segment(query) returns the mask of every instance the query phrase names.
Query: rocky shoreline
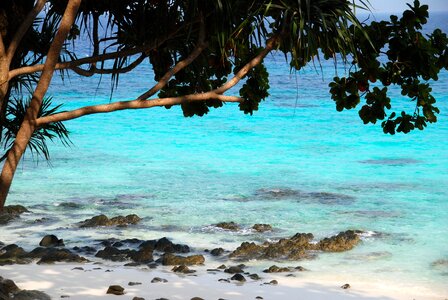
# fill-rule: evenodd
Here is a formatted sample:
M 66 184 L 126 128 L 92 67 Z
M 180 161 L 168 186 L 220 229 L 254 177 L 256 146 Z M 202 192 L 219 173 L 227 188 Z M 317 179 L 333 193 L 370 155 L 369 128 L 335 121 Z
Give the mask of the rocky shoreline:
M 166 237 L 148 240 L 133 238 L 122 239 L 112 238 L 97 240 L 84 245 L 71 245 L 59 237 L 51 234 L 43 235 L 39 245 L 32 249 L 26 249 L 16 244 L 5 244 L 0 241 L 0 266 L 35 264 L 39 265 L 70 264 L 79 264 L 71 270 L 86 271 L 83 266 L 99 265 L 92 270 L 100 270 L 102 265 L 113 263 L 121 267 L 152 270 L 160 269 L 184 276 L 196 276 L 198 267 L 207 274 L 219 275 L 217 281 L 221 283 L 234 283 L 243 285 L 247 282 L 257 282 L 261 285 L 272 286 L 279 284 L 278 279 L 267 278 L 265 274 L 280 274 L 285 277 L 296 277 L 296 273 L 311 271 L 297 264 L 306 260 L 315 258 L 327 252 L 339 252 L 350 251 L 360 243 L 365 232 L 360 230 L 347 230 L 334 235 L 317 240 L 312 233 L 297 233 L 292 236 L 256 243 L 248 241 L 233 249 L 225 249 L 221 247 L 210 249 L 205 249 L 185 244 L 176 243 Z M 99 215 L 74 224 L 78 228 L 126 227 L 138 224 L 141 219 L 138 215 L 133 215 L 109 217 L 105 215 Z M 45 300 L 51 298 L 44 293 L 33 290 L 21 290 L 11 280 L 0 277 L 0 299 Z M 23 213 L 28 211 L 24 206 L 8 206 L 0 216 L 2 224 L 13 222 Z M 228 232 L 240 230 L 241 226 L 234 222 L 221 222 L 210 225 Z M 103 294 L 122 295 L 126 294 L 126 288 L 112 283 Z M 244 263 L 254 260 L 274 263 L 268 268 L 258 269 L 247 267 Z M 274 229 L 268 224 L 254 224 L 251 228 L 261 234 Z M 150 283 L 168 283 L 167 279 L 155 276 Z M 341 282 L 340 289 L 349 289 L 351 284 Z M 142 282 L 130 281 L 127 286 L 138 286 Z M 133 297 L 134 300 L 145 299 L 140 297 Z M 274 264 L 278 262 L 283 263 L 280 267 Z M 68 294 L 59 296 L 69 298 Z M 220 265 L 213 265 L 218 260 Z M 104 272 L 113 271 L 107 268 Z M 193 297 L 198 300 L 203 298 Z M 283 266 L 286 262 L 289 266 Z
M 250 279 L 256 281 L 262 278 L 256 273 L 247 271 L 243 262 L 253 260 L 299 261 L 305 259 L 311 259 L 324 252 L 338 252 L 350 250 L 360 242 L 359 235 L 361 231 L 348 230 L 339 234 L 316 241 L 311 233 L 298 233 L 291 237 L 282 238 L 277 241 L 266 241 L 260 244 L 252 242 L 244 242 L 235 249 L 227 249 L 219 248 L 199 250 L 192 245 L 174 243 L 166 237 L 150 240 L 112 238 L 105 240 L 99 240 L 88 245 L 69 247 L 65 244 L 63 239 L 51 234 L 43 236 L 38 247 L 28 251 L 16 244 L 5 245 L 0 240 L 0 266 L 37 263 L 38 265 L 60 263 L 93 263 L 100 264 L 104 261 L 119 262 L 126 267 L 146 267 L 152 269 L 162 266 L 171 266 L 171 272 L 182 274 L 192 274 L 196 272 L 194 266 L 209 266 L 206 262 L 211 257 L 218 258 L 224 263 L 214 268 L 207 269 L 208 272 L 231 274 L 229 278 L 220 278 L 219 282 L 236 282 L 243 283 Z M 109 227 L 113 226 L 122 227 L 138 224 L 141 219 L 138 215 L 116 216 L 110 218 L 104 215 L 98 215 L 80 222 L 75 225 L 80 228 L 95 227 Z M 1 279 L 0 299 L 10 297 L 16 299 L 49 299 L 48 295 L 38 292 L 21 291 L 11 280 Z M 18 205 L 7 207 L 0 216 L 1 224 L 11 223 L 25 212 L 29 212 L 25 207 Z M 267 273 L 288 273 L 288 276 L 294 276 L 293 272 L 301 272 L 307 270 L 301 266 L 289 267 L 279 267 L 273 265 L 262 272 Z M 234 222 L 223 222 L 211 225 L 226 231 L 236 231 L 240 229 L 240 225 Z M 268 224 L 254 224 L 251 229 L 261 233 L 272 230 L 272 226 Z M 124 294 L 124 288 L 117 286 L 111 286 L 105 293 L 119 295 Z M 165 282 L 164 278 L 154 278 L 152 282 Z M 275 285 L 278 281 L 272 280 L 263 284 Z M 25 294 L 32 298 L 25 298 Z

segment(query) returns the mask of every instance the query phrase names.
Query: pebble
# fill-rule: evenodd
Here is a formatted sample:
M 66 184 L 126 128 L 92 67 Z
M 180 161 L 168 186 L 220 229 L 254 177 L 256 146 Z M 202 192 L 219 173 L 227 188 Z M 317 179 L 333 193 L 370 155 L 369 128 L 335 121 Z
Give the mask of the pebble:
M 346 289 L 351 288 L 350 284 L 347 283 L 341 286 L 342 289 Z
M 129 282 L 128 285 L 131 286 L 140 285 L 143 283 L 139 282 Z

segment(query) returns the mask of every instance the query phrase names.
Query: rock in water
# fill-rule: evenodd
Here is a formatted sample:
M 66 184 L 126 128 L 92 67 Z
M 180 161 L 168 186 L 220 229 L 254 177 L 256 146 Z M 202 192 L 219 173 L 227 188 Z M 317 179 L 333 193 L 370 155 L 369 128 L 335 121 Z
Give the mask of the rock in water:
M 236 274 L 229 279 L 240 282 L 245 282 L 246 280 L 244 276 L 238 273 L 239 274 Z
M 168 282 L 168 280 L 158 277 L 154 277 L 151 281 L 151 283 L 164 283 Z
M 124 288 L 119 285 L 110 285 L 106 293 L 107 294 L 120 295 L 124 295 Z
M 223 254 L 224 253 L 224 249 L 222 248 L 216 248 L 212 250 L 211 250 L 210 254 L 214 256 L 219 256 Z
M 39 244 L 39 246 L 46 247 L 63 247 L 64 245 L 64 243 L 62 239 L 58 239 L 55 235 L 47 235 L 43 237 Z
M 279 267 L 275 265 L 273 265 L 267 269 L 263 270 L 264 273 L 273 273 L 290 272 L 291 270 L 291 269 L 287 267 Z
M 1 211 L 0 214 L 0 225 L 5 225 L 17 218 L 21 216 L 19 215 L 25 212 L 29 212 L 24 206 L 18 205 L 11 205 L 9 206 L 5 206 L 2 213 Z
M 221 222 L 215 225 L 216 227 L 227 230 L 232 231 L 238 231 L 240 228 L 240 226 L 234 222 L 233 221 L 231 222 Z
M 199 265 L 204 263 L 205 262 L 205 258 L 201 255 L 194 255 L 185 257 L 181 256 L 174 255 L 169 253 L 165 253 L 161 258 L 161 261 L 162 265 Z
M 141 218 L 134 214 L 129 215 L 125 216 L 117 216 L 110 219 L 106 216 L 102 214 L 102 215 L 95 216 L 90 219 L 87 219 L 83 221 L 78 223 L 81 228 L 93 227 L 106 226 L 121 226 L 134 225 L 138 223 L 141 219 Z
M 181 266 L 176 266 L 171 270 L 176 273 L 189 274 L 194 273 L 197 271 L 189 269 L 186 265 L 179 265 Z
M 317 244 L 317 249 L 322 251 L 333 252 L 340 252 L 350 250 L 352 249 L 359 243 L 360 239 L 356 232 L 352 230 L 347 230 L 349 231 L 341 232 L 337 235 L 333 236 L 329 238 L 325 238 Z
M 258 232 L 261 232 L 272 231 L 272 226 L 268 224 L 254 224 L 252 228 L 254 230 Z

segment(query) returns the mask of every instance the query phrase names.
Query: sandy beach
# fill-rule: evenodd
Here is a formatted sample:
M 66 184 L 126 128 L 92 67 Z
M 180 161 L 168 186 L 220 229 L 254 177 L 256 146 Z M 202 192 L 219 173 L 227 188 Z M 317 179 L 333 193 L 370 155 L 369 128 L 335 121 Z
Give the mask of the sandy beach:
M 162 267 L 157 269 L 126 267 L 111 264 L 85 263 L 87 264 L 21 265 L 1 266 L 0 275 L 14 280 L 21 289 L 38 290 L 45 292 L 53 299 L 65 298 L 72 299 L 133 299 L 133 297 L 141 297 L 145 299 L 190 299 L 196 297 L 204 299 L 280 299 L 284 300 L 303 299 L 313 300 L 324 299 L 344 300 L 351 299 L 380 300 L 405 300 L 409 299 L 424 300 L 447 299 L 444 296 L 428 289 L 403 285 L 399 286 L 382 283 L 361 282 L 347 276 L 322 279 L 310 277 L 288 277 L 284 275 L 261 274 L 262 279 L 256 281 L 249 279 L 246 283 L 221 282 L 217 280 L 230 278 L 229 274 L 217 271 L 211 272 L 204 266 L 195 267 L 197 273 L 190 275 L 179 275 L 170 271 L 170 267 Z M 110 285 L 121 285 L 125 290 L 125 294 L 121 296 L 105 294 Z M 150 283 L 154 277 L 165 279 L 169 282 Z M 277 280 L 278 285 L 264 284 L 272 280 Z M 342 289 L 341 285 L 349 283 L 351 287 L 347 289 Z M 128 282 L 142 283 L 130 286 Z

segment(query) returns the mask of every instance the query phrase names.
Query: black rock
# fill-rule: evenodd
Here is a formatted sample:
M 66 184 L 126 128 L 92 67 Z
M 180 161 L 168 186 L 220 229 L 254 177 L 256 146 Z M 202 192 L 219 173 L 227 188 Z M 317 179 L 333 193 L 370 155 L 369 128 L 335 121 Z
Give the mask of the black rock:
M 223 254 L 224 253 L 224 249 L 222 248 L 216 248 L 212 250 L 211 250 L 210 254 L 214 256 L 219 256 Z
M 62 239 L 58 239 L 55 235 L 47 235 L 43 237 L 39 244 L 39 246 L 46 247 L 63 247 L 64 245 L 64 243 Z
M 231 222 L 221 222 L 217 224 L 215 224 L 216 227 L 227 230 L 232 231 L 238 231 L 240 228 L 240 226 L 234 222 L 233 221 Z
M 341 286 L 342 289 L 347 289 L 351 288 L 350 284 L 347 283 Z
M 164 283 L 168 282 L 168 280 L 158 277 L 154 277 L 151 281 L 151 283 Z
M 261 279 L 258 274 L 257 274 L 253 273 L 255 274 L 250 274 L 249 277 L 254 280 L 260 280 Z
M 88 261 L 87 259 L 71 252 L 67 249 L 60 249 L 50 248 L 48 252 L 44 254 L 41 258 L 37 263 L 38 264 L 51 264 L 55 262 L 72 262 L 83 263 Z
M 244 272 L 242 268 L 239 266 L 230 266 L 230 267 L 224 270 L 224 272 L 231 274 L 242 273 Z
M 245 282 L 246 280 L 244 276 L 238 273 L 239 274 L 236 274 L 230 278 L 232 280 L 241 282 Z

